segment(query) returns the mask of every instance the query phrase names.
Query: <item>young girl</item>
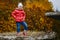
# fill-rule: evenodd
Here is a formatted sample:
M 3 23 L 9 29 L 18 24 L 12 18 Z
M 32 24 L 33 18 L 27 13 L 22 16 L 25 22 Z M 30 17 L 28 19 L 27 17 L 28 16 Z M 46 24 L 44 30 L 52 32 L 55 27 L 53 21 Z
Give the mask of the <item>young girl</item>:
M 20 25 L 23 25 L 24 26 L 24 30 L 23 34 L 26 35 L 27 35 L 27 29 L 28 31 L 27 25 L 25 21 L 26 14 L 25 13 L 23 9 L 23 7 L 22 3 L 19 3 L 17 8 L 12 12 L 12 15 L 16 22 L 17 28 L 17 36 L 21 35 L 20 34 Z

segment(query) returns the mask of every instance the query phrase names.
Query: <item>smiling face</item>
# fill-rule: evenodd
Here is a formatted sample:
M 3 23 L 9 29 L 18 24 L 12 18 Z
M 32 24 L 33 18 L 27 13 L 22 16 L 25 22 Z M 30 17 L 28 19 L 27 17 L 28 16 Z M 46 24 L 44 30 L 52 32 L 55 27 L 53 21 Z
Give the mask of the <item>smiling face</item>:
M 21 7 L 18 7 L 19 10 L 23 10 L 23 7 L 19 6 Z
M 22 10 L 23 8 L 23 4 L 21 3 L 18 4 L 18 9 Z

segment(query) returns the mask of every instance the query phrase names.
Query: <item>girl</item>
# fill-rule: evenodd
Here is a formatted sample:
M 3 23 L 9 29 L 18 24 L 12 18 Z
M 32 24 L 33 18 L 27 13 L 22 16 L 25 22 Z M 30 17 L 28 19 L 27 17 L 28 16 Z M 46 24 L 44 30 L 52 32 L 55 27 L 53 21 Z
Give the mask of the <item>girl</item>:
M 24 30 L 23 34 L 26 35 L 27 35 L 27 29 L 28 31 L 27 25 L 25 21 L 26 14 L 25 13 L 23 9 L 23 7 L 22 3 L 19 3 L 17 8 L 12 12 L 12 15 L 16 22 L 17 28 L 17 36 L 21 35 L 20 34 L 20 25 L 23 25 L 24 26 Z

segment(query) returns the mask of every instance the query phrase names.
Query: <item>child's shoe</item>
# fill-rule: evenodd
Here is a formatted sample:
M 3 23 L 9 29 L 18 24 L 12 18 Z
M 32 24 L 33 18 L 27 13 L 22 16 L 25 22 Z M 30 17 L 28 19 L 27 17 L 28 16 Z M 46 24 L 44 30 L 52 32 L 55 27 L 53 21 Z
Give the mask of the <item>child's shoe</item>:
M 26 36 L 27 36 L 27 32 L 23 32 L 23 35 Z
M 20 36 L 21 35 L 20 32 L 15 34 L 17 35 L 15 36 Z

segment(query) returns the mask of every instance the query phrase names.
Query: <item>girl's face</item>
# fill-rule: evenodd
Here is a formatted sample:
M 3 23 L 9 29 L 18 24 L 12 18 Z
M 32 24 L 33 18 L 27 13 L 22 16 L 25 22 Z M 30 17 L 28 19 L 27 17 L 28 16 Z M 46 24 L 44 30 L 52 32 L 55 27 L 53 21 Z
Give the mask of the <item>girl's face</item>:
M 21 10 L 24 8 L 20 6 L 20 7 L 17 8 Z

